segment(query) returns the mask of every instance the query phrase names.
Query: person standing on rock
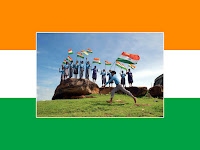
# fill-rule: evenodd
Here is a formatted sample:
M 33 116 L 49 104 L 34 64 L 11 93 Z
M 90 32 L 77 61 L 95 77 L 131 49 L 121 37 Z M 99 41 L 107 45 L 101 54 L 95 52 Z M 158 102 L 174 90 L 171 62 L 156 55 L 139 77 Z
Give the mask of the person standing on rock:
M 126 90 L 120 83 L 119 79 L 117 78 L 116 73 L 117 72 L 113 71 L 110 73 L 112 74 L 112 78 L 103 86 L 105 88 L 106 85 L 110 83 L 110 82 L 114 80 L 116 85 L 116 86 L 111 92 L 111 97 L 110 101 L 106 101 L 109 103 L 113 103 L 112 102 L 115 92 L 118 92 L 116 91 L 120 90 L 125 93 L 129 96 L 133 98 L 136 104 L 136 97 L 133 96 L 130 91 Z
M 59 70 L 59 72 L 62 72 L 61 73 L 61 82 L 65 80 L 64 75 L 65 77 L 64 72 L 64 67 L 62 65 L 62 70 L 60 71 L 60 67 Z
M 94 72 L 92 74 L 93 82 L 96 82 L 98 69 L 96 67 L 95 65 L 93 69 L 90 69 Z
M 67 61 L 66 64 L 64 66 L 64 81 L 66 77 L 67 80 L 67 76 L 69 75 L 69 63 Z
M 77 79 L 78 74 L 78 70 L 79 64 L 78 65 L 79 62 L 77 60 L 75 65 L 74 63 L 74 68 L 73 66 L 75 78 Z
M 126 74 L 124 72 L 123 74 L 123 70 L 121 74 L 120 73 L 121 77 L 121 83 L 123 86 L 124 88 L 125 86 L 125 78 Z
M 90 65 L 89 60 L 88 62 L 86 57 L 86 68 L 85 75 L 85 79 L 89 79 L 89 73 Z
M 130 70 L 129 68 L 127 73 L 126 71 L 126 74 L 128 74 L 128 79 L 129 87 L 132 87 L 133 80 L 133 76 L 131 71 Z
M 108 71 L 107 76 L 109 76 L 109 81 L 112 77 L 111 70 L 109 70 L 109 73 Z M 112 88 L 112 84 L 115 82 L 113 81 L 112 80 L 109 84 L 109 88 L 110 87 L 110 83 Z
M 70 66 L 70 72 L 69 77 L 70 79 L 73 75 L 73 66 L 74 68 L 73 60 L 72 60 L 69 66 Z
M 106 83 L 106 73 L 105 69 L 103 69 L 103 73 L 101 70 L 102 80 L 102 88 Z
M 80 79 L 82 79 L 84 70 L 84 65 L 82 60 L 79 66 L 80 66 Z

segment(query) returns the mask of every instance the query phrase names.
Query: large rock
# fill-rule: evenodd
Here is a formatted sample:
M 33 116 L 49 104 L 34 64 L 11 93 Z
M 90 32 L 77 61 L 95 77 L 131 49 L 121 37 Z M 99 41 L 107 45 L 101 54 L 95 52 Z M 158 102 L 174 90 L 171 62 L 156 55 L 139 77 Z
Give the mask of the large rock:
M 52 100 L 59 99 L 67 99 L 83 97 L 82 95 L 96 94 L 99 93 L 99 89 L 98 85 L 94 83 L 87 79 L 82 79 L 68 78 L 67 80 L 63 81 L 58 85 L 56 89 L 53 98 L 52 96 Z
M 158 86 L 151 87 L 149 90 L 149 94 L 150 92 L 151 96 L 155 98 L 156 97 L 163 97 L 163 86 L 156 85 Z
M 160 85 L 163 86 L 163 74 L 162 74 L 156 78 L 154 82 L 154 86 Z
M 142 96 L 146 96 L 145 95 L 147 92 L 147 87 L 126 87 L 126 89 L 130 91 L 134 96 L 138 97 Z M 113 87 L 107 87 L 104 89 L 105 88 L 100 88 L 100 94 L 109 94 L 112 90 L 113 89 L 115 88 Z M 116 93 L 123 94 L 125 94 L 123 92 L 119 91 Z

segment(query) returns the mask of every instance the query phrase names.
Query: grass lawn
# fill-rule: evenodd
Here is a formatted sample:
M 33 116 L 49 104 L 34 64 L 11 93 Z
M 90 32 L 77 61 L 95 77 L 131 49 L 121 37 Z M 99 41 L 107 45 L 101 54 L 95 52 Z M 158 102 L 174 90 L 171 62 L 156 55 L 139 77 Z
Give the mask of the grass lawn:
M 137 104 L 139 105 L 134 105 L 134 100 L 130 97 L 126 95 L 119 94 L 115 94 L 115 96 L 112 104 L 110 104 L 105 101 L 110 100 L 110 95 L 106 95 L 92 94 L 97 98 L 70 99 L 59 100 L 45 101 L 38 101 L 37 104 L 37 117 L 163 117 L 163 101 L 162 99 L 150 98 L 147 97 L 137 98 Z M 122 100 L 120 101 L 115 101 L 117 100 Z

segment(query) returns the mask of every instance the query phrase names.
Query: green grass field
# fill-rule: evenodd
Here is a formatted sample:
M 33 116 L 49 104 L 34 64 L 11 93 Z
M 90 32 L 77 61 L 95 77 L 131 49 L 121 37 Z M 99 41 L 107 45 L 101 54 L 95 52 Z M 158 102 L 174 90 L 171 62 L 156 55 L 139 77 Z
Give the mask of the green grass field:
M 147 97 L 137 98 L 137 104 L 139 105 L 134 105 L 134 100 L 130 97 L 126 95 L 119 94 L 115 94 L 112 105 L 108 103 L 105 101 L 110 100 L 110 95 L 104 95 L 92 94 L 97 98 L 70 99 L 61 100 L 45 101 L 38 101 L 37 104 L 37 117 L 163 117 L 163 101 L 162 99 L 150 98 Z M 117 100 L 122 100 L 120 101 L 115 101 Z

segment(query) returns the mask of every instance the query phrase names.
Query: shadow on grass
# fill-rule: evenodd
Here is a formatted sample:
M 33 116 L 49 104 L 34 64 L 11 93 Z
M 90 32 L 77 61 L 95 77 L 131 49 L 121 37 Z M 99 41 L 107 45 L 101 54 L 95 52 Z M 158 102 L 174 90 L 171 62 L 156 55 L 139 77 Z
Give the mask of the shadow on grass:
M 111 103 L 103 102 L 92 102 L 93 104 L 92 105 L 96 106 L 100 105 L 109 106 L 121 106 L 129 104 L 130 103 L 122 104 L 113 102 L 111 105 Z

